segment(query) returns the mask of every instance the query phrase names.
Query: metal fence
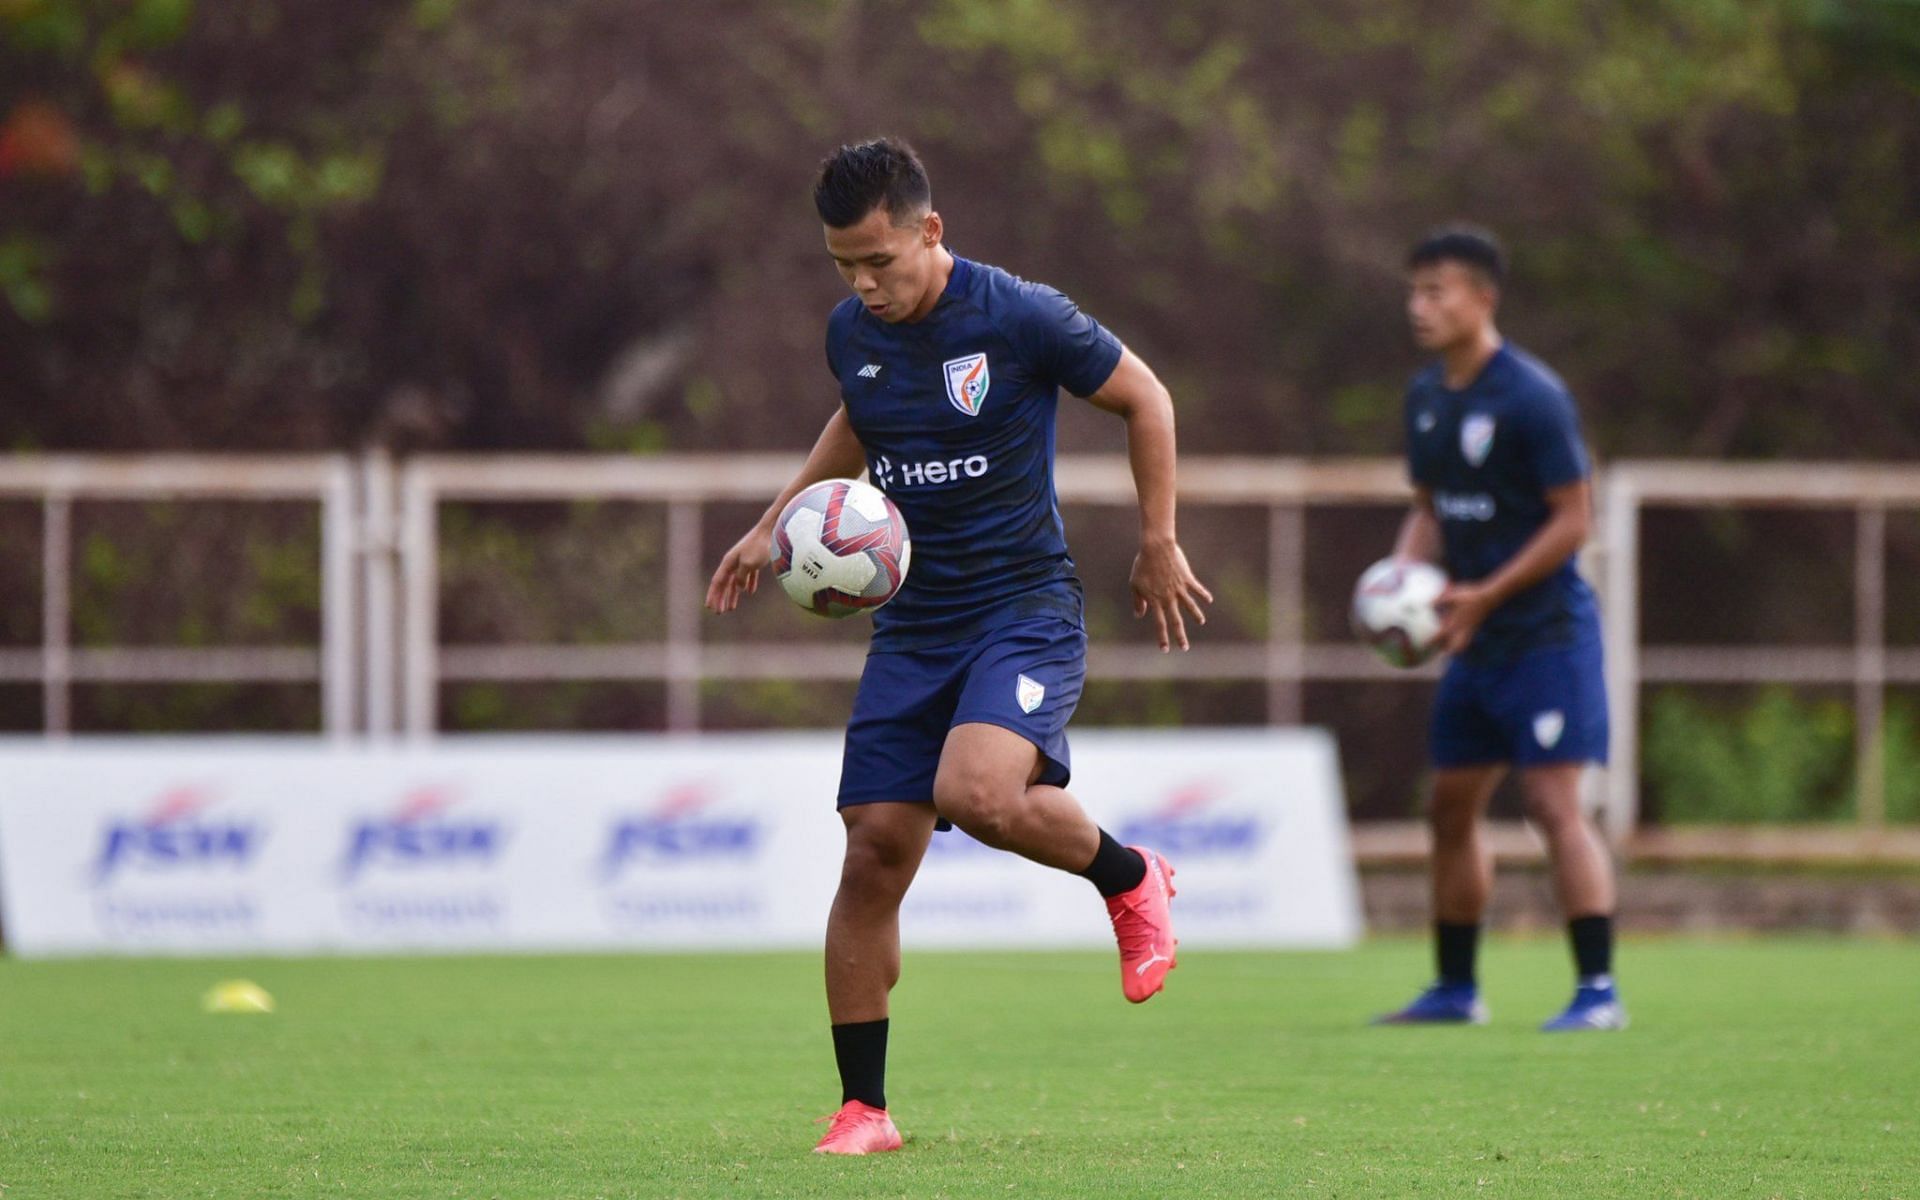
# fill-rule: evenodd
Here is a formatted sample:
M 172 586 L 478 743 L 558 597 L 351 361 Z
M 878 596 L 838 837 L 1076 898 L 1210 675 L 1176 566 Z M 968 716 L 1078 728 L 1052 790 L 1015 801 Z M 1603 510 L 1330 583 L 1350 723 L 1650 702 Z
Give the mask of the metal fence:
M 344 736 L 354 728 L 360 678 L 355 587 L 362 549 L 355 492 L 362 466 L 345 457 L 40 456 L 0 458 L 0 496 L 37 501 L 41 507 L 40 646 L 0 648 L 0 681 L 39 683 L 46 734 L 64 737 L 72 725 L 71 690 L 76 682 L 127 683 L 247 682 L 312 682 L 320 688 L 324 730 Z M 311 501 L 319 505 L 321 532 L 321 645 L 232 648 L 74 645 L 72 635 L 73 509 L 76 502 L 160 500 Z
M 1619 766 L 1606 777 L 1604 811 L 1609 833 L 1617 841 L 1646 832 L 1639 829 L 1641 686 L 1650 683 L 1781 683 L 1849 686 L 1853 697 L 1858 823 L 1851 829 L 1802 830 L 1788 841 L 1772 830 L 1667 831 L 1640 839 L 1642 853 L 1686 858 L 1706 854 L 1751 858 L 1804 857 L 1913 860 L 1920 857 L 1920 839 L 1914 830 L 1886 828 L 1885 692 L 1888 684 L 1920 684 L 1920 648 L 1887 645 L 1887 520 L 1890 509 L 1920 510 L 1920 466 L 1810 463 L 1746 464 L 1683 462 L 1620 462 L 1604 472 L 1601 485 L 1602 610 L 1606 634 L 1614 755 Z M 1654 505 L 1690 508 L 1817 509 L 1852 513 L 1855 530 L 1852 571 L 1853 639 L 1845 644 L 1782 646 L 1644 644 L 1641 637 L 1640 535 L 1643 512 Z
M 311 681 L 322 691 L 323 730 L 332 736 L 431 736 L 435 731 L 443 685 L 476 680 L 624 680 L 664 684 L 669 730 L 701 729 L 701 685 L 714 680 L 856 678 L 859 647 L 703 641 L 700 607 L 710 564 L 703 559 L 703 516 L 716 503 L 766 501 L 798 467 L 795 456 L 422 456 L 398 464 L 377 453 L 360 457 L 64 456 L 0 459 L 0 495 L 39 501 L 43 509 L 41 645 L 0 649 L 0 680 L 37 681 L 43 689 L 46 732 L 59 737 L 72 726 L 68 694 L 74 682 Z M 1845 854 L 1920 856 L 1909 830 L 1885 837 L 1883 710 L 1887 685 L 1920 683 L 1920 649 L 1886 646 L 1886 528 L 1889 509 L 1920 509 L 1920 469 L 1891 466 L 1621 462 L 1598 474 L 1599 530 L 1584 562 L 1602 594 L 1617 764 L 1603 782 L 1603 814 L 1611 836 L 1624 840 L 1638 828 L 1640 688 L 1647 683 L 1788 683 L 1850 686 L 1857 715 L 1858 826 L 1799 837 L 1802 847 L 1824 839 Z M 312 500 L 321 513 L 322 644 L 244 649 L 73 646 L 70 630 L 71 514 L 75 501 L 161 499 Z M 665 510 L 665 607 L 657 640 L 614 644 L 447 644 L 440 635 L 441 508 L 450 502 L 627 500 Z M 1854 636 L 1846 645 L 1795 646 L 1641 645 L 1639 531 L 1648 506 L 1838 509 L 1855 515 Z M 1095 645 L 1091 669 L 1098 678 L 1256 681 L 1264 686 L 1270 723 L 1297 723 L 1306 682 L 1427 678 L 1433 672 L 1395 672 L 1350 642 L 1309 642 L 1304 631 L 1306 519 L 1312 508 L 1406 504 L 1404 472 L 1399 461 L 1192 458 L 1182 461 L 1181 504 L 1263 509 L 1267 558 L 1265 638 L 1255 641 L 1198 643 L 1189 655 L 1164 656 L 1143 646 Z M 1125 506 L 1134 501 L 1130 472 L 1122 456 L 1064 456 L 1057 483 L 1063 504 Z M 1686 835 L 1669 833 L 1647 845 L 1687 853 Z M 1717 839 L 1717 845 L 1764 844 L 1765 832 Z

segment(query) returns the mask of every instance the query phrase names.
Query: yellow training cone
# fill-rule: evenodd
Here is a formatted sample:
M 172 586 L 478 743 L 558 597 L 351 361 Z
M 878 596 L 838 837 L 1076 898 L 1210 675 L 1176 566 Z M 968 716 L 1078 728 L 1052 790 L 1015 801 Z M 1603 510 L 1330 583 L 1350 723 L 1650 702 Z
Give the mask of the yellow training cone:
M 270 994 L 250 980 L 229 980 L 218 983 L 202 997 L 202 1010 L 212 1013 L 268 1013 L 274 1010 L 274 1002 Z

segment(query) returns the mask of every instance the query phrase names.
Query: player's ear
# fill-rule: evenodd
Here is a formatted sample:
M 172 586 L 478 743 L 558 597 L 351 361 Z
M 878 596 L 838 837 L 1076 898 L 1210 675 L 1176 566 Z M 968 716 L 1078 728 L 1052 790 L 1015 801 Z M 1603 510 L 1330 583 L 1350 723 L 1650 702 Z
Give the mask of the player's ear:
M 943 236 L 943 224 L 939 214 L 931 210 L 923 219 L 921 232 L 924 246 L 929 249 L 939 246 Z

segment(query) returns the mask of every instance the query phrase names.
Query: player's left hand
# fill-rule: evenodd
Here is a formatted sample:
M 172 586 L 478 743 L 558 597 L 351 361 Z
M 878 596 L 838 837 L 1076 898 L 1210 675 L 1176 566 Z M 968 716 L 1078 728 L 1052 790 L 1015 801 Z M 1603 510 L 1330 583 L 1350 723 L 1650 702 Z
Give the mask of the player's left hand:
M 1434 602 L 1442 618 L 1439 640 L 1443 649 L 1450 654 L 1458 654 L 1467 648 L 1478 628 L 1495 607 L 1494 597 L 1484 587 L 1470 583 L 1455 583 L 1449 585 Z
M 1175 642 L 1183 652 L 1190 648 L 1182 611 L 1186 610 L 1201 626 L 1207 622 L 1202 603 L 1211 603 L 1214 597 L 1195 577 L 1183 552 L 1174 540 L 1144 542 L 1134 562 L 1130 578 L 1135 618 L 1152 613 L 1156 625 L 1159 648 L 1166 653 Z

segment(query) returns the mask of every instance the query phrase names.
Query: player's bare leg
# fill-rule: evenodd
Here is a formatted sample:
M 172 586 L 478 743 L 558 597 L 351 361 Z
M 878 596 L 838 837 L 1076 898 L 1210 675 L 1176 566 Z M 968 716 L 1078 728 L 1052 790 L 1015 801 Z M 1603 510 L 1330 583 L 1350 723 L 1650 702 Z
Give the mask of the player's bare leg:
M 941 815 L 984 844 L 1019 854 L 1036 863 L 1079 874 L 1093 881 L 1105 897 L 1120 949 L 1123 992 L 1131 1002 L 1142 1002 L 1163 988 L 1166 973 L 1176 965 L 1176 948 L 1169 912 L 1173 871 L 1159 854 L 1141 847 L 1121 848 L 1090 819 L 1073 796 L 1062 788 L 1036 783 L 1044 765 L 1039 751 L 1030 740 L 1008 729 L 984 723 L 964 723 L 949 730 L 935 782 L 935 803 Z
M 1405 1008 L 1376 1019 L 1380 1024 L 1479 1024 L 1487 1020 L 1487 1010 L 1479 1000 L 1475 970 L 1479 932 L 1492 891 L 1493 859 L 1482 828 L 1486 807 L 1507 769 L 1500 764 L 1436 770 L 1428 815 L 1433 842 L 1432 854 L 1434 929 L 1438 967 L 1438 980 Z
M 1582 809 L 1581 788 L 1583 764 L 1555 764 L 1522 769 L 1520 779 L 1527 816 L 1547 844 L 1559 899 L 1566 918 L 1578 976 L 1575 997 L 1567 1009 L 1544 1026 L 1551 1031 L 1624 1029 L 1627 1019 L 1612 980 L 1612 919 L 1616 902 L 1615 878 L 1610 856 L 1598 831 Z
M 816 1149 L 816 1153 L 863 1154 L 900 1148 L 901 1140 L 886 1111 L 884 1080 L 889 994 L 900 975 L 899 907 L 926 851 L 936 819 L 932 808 L 924 803 L 874 803 L 842 809 L 847 838 L 842 875 L 830 913 L 826 941 L 825 969 L 828 1004 L 843 1087 L 843 1105 Z
M 948 731 L 935 782 L 935 806 L 942 815 L 980 842 L 1061 870 L 1078 871 L 1092 859 L 1099 844 L 1099 829 L 1068 791 L 1035 783 L 1043 768 L 1039 750 L 1024 736 L 999 726 L 967 722 Z
M 1494 873 L 1493 856 L 1484 834 L 1483 819 L 1491 797 L 1507 771 L 1502 765 L 1439 769 L 1435 774 L 1428 817 L 1433 839 L 1432 854 L 1434 917 L 1440 923 L 1477 925 L 1482 921 L 1491 896 Z
M 1612 913 L 1616 904 L 1614 876 L 1610 856 L 1598 831 L 1582 810 L 1580 788 L 1584 767 L 1579 764 L 1559 764 L 1522 769 L 1519 775 L 1527 818 L 1545 841 L 1553 869 L 1557 896 L 1567 918 Z
M 829 916 L 826 943 L 826 985 L 830 1019 L 836 1025 L 883 1019 L 888 1016 L 888 994 L 900 975 L 899 908 L 925 853 L 936 821 L 933 809 L 924 803 L 877 803 L 851 806 L 840 811 L 848 834 L 841 878 Z

